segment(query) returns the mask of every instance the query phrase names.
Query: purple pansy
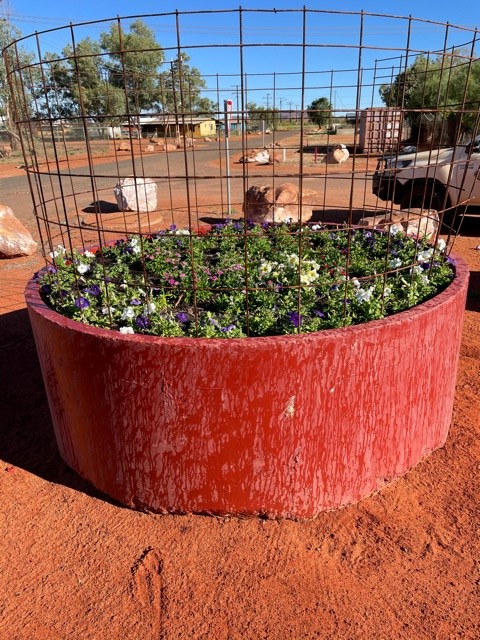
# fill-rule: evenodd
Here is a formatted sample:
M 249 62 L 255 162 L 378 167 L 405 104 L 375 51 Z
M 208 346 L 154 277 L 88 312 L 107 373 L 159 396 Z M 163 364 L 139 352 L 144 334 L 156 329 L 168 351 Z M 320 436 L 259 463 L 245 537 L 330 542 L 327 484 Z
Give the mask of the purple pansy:
M 297 311 L 292 311 L 287 314 L 290 321 L 296 328 L 300 327 L 303 318 L 302 317 Z
M 135 323 L 139 328 L 143 329 L 148 328 L 148 327 L 150 323 L 148 319 L 145 315 L 140 315 L 136 317 Z
M 88 300 L 82 296 L 80 296 L 75 299 L 74 303 L 76 307 L 80 309 L 84 309 L 90 306 L 90 304 Z
M 101 292 L 101 290 L 99 286 L 95 284 L 91 285 L 84 290 L 85 293 L 95 296 L 98 296 Z

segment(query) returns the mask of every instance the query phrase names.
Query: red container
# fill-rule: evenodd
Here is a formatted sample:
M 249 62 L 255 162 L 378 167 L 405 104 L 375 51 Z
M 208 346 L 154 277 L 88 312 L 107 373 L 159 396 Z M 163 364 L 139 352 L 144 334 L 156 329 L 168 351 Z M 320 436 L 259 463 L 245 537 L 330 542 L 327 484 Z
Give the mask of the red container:
M 469 272 L 464 262 L 457 258 L 455 281 L 437 297 L 408 311 L 362 325 L 304 335 L 236 339 L 172 338 L 132 335 L 91 327 L 68 319 L 49 309 L 40 299 L 36 282 L 28 283 L 26 297 L 58 444 L 66 463 L 102 491 L 126 505 L 161 512 L 191 512 L 221 514 L 259 514 L 270 517 L 312 517 L 322 511 L 355 502 L 404 473 L 445 442 L 450 425 Z

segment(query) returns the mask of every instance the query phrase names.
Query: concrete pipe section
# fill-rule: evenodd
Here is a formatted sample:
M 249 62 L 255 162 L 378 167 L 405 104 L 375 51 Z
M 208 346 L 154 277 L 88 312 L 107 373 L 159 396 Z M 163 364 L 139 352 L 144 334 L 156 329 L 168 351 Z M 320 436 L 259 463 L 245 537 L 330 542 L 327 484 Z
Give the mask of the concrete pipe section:
M 451 420 L 469 269 L 457 258 L 455 280 L 438 296 L 412 309 L 387 318 L 355 326 L 303 335 L 237 339 L 171 338 L 122 334 L 73 322 L 48 308 L 41 300 L 34 280 L 27 285 L 26 297 L 59 449 L 66 463 L 103 492 L 126 505 L 161 513 L 251 514 L 266 517 L 310 518 L 324 510 L 354 503 L 404 473 L 445 442 Z

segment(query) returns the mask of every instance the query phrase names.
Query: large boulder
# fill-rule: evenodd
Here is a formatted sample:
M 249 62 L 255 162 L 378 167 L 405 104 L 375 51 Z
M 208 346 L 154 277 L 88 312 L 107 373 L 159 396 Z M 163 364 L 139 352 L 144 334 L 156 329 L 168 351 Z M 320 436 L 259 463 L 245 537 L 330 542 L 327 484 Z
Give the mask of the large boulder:
M 156 210 L 157 206 L 157 186 L 152 178 L 134 177 L 128 177 L 119 181 L 114 189 L 114 193 L 119 211 L 130 211 L 147 212 Z
M 258 149 L 254 148 L 249 150 L 246 154 L 239 159 L 239 163 L 245 163 L 268 164 L 269 162 L 269 154 L 268 150 L 264 149 Z
M 11 156 L 12 152 L 12 148 L 10 144 L 2 144 L 4 145 L 0 145 L 0 157 L 7 157 Z
M 282 158 L 280 154 L 275 152 L 271 149 L 275 148 L 273 147 L 269 149 L 266 148 L 262 149 L 251 149 L 243 156 L 239 160 L 240 163 L 253 163 L 261 165 L 272 164 L 275 162 L 281 162 Z
M 402 228 L 405 233 L 411 236 L 420 238 L 424 236 L 428 238 L 434 237 L 437 233 L 439 226 L 439 217 L 437 211 L 431 210 L 413 209 L 404 210 L 397 212 L 389 212 L 385 217 L 374 216 L 362 218 L 358 223 L 358 226 L 382 229 L 395 225 Z
M 12 209 L 5 205 L 0 204 L 0 257 L 12 257 L 26 255 L 31 255 L 37 251 L 37 244 L 33 239 L 30 233 L 20 221 L 16 217 Z
M 292 183 L 284 183 L 274 188 L 268 185 L 252 186 L 246 191 L 243 209 L 246 217 L 254 222 L 298 222 L 301 218 L 304 223 L 312 217 L 312 208 L 316 201 L 317 192 L 307 189 L 303 189 L 301 195 L 297 186 Z
M 419 237 L 425 236 L 429 238 L 435 236 L 439 227 L 439 216 L 436 210 L 429 210 L 411 209 L 404 212 L 404 217 L 403 224 L 405 225 L 407 234 L 412 236 Z
M 336 144 L 334 148 L 328 151 L 323 161 L 328 164 L 341 164 L 347 161 L 350 155 L 348 150 L 345 144 Z
M 172 143 L 162 143 L 161 147 L 165 152 L 174 151 L 178 148 L 177 147 L 176 144 Z M 158 143 L 159 145 L 161 144 L 159 143 Z

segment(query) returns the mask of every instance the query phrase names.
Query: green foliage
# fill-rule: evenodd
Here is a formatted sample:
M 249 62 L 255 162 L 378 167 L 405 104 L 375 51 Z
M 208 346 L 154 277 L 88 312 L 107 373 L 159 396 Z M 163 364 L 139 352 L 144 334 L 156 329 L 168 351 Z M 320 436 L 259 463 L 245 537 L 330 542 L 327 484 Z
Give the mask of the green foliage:
M 276 335 L 309 332 L 361 323 L 383 317 L 411 307 L 435 295 L 452 281 L 453 272 L 441 240 L 433 248 L 426 240 L 407 237 L 393 225 L 389 233 L 364 230 L 333 230 L 317 225 L 300 227 L 292 224 L 266 225 L 230 221 L 215 225 L 206 235 L 196 236 L 174 226 L 153 236 L 143 237 L 134 236 L 93 253 L 89 252 L 68 254 L 62 246 L 51 253 L 53 263 L 39 279 L 41 296 L 50 306 L 65 316 L 95 326 L 114 329 L 123 333 L 139 333 L 165 336 L 234 337 Z
M 310 121 L 315 124 L 320 128 L 324 126 L 330 122 L 332 117 L 332 105 L 326 97 L 322 97 L 315 100 L 309 105 L 307 107 L 308 116 Z
M 127 93 L 129 111 L 136 112 L 146 109 L 157 108 L 160 102 L 160 88 L 158 76 L 158 70 L 164 59 L 163 51 L 158 43 L 152 30 L 141 20 L 137 20 L 130 24 L 130 32 L 125 32 L 119 23 L 111 23 L 109 32 L 100 33 L 100 48 L 108 54 L 107 69 L 109 84 Z
M 160 76 L 160 84 L 161 90 L 160 97 L 160 101 L 165 111 L 172 113 L 187 113 L 192 112 L 211 113 L 215 110 L 216 106 L 213 102 L 206 98 L 201 98 L 201 90 L 207 85 L 196 67 L 191 67 L 188 63 L 190 59 L 185 53 L 181 53 L 179 58 L 172 61 L 169 66 Z
M 208 113 L 215 109 L 211 101 L 201 96 L 205 83 L 198 68 L 188 66 L 189 57 L 182 53 L 179 58 L 170 63 L 164 63 L 164 53 L 153 32 L 142 20 L 134 20 L 127 31 L 117 22 L 111 23 L 109 30 L 101 33 L 98 40 L 88 37 L 76 43 L 75 48 L 70 45 L 65 46 L 60 55 L 46 53 L 44 63 L 45 83 L 37 87 L 37 96 L 40 111 L 56 118 L 69 117 L 86 114 L 102 124 L 113 125 L 125 120 L 127 115 L 148 111 L 194 111 Z
M 281 115 L 278 109 L 264 107 L 253 102 L 249 102 L 247 106 L 248 119 L 249 127 L 256 127 L 260 128 L 263 122 L 267 128 L 272 128 L 277 129 L 281 119 Z
M 397 75 L 392 83 L 382 85 L 379 90 L 380 97 L 387 107 L 398 107 L 406 110 L 406 118 L 413 124 L 420 118 L 419 112 L 427 113 L 431 112 L 433 118 L 447 122 L 452 122 L 457 135 L 474 132 L 478 125 L 478 112 L 480 105 L 480 61 L 476 59 L 472 61 L 468 53 L 457 50 L 451 53 L 430 57 L 420 54 L 409 67 Z
M 45 107 L 52 117 L 59 118 L 81 115 L 82 109 L 100 122 L 115 123 L 115 116 L 120 116 L 126 112 L 126 108 L 123 90 L 111 83 L 105 71 L 100 44 L 90 38 L 86 38 L 77 44 L 74 51 L 71 46 L 65 47 L 62 53 L 63 59 L 51 55 L 47 55 L 46 67 L 49 71 L 49 90 L 45 95 L 46 100 Z
M 0 20 L 0 52 L 4 53 L 0 57 L 0 115 L 4 117 L 7 131 L 13 149 L 17 148 L 19 138 L 15 128 L 15 120 L 27 120 L 32 114 L 32 101 L 35 83 L 39 75 L 38 69 L 31 69 L 23 74 L 23 83 L 17 74 L 11 74 L 16 69 L 26 67 L 32 63 L 35 55 L 25 50 L 20 44 L 16 47 L 10 46 L 12 42 L 19 39 L 22 35 L 20 31 L 6 20 Z M 7 70 L 10 75 L 7 79 Z

